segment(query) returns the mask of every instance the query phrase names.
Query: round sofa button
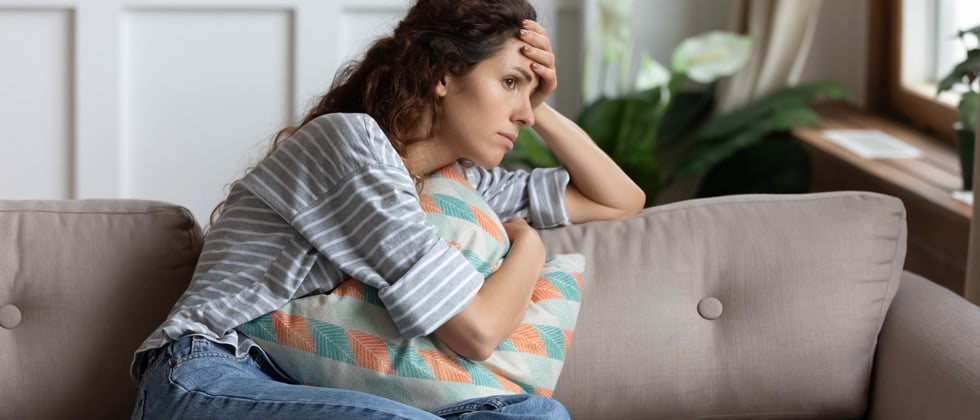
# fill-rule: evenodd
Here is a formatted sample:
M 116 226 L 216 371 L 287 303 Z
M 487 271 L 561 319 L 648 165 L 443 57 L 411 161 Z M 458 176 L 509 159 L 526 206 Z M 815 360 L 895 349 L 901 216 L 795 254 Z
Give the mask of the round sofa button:
M 4 305 L 0 310 L 0 326 L 7 329 L 12 329 L 18 326 L 22 320 L 22 315 L 20 309 L 13 305 Z
M 698 302 L 698 313 L 704 318 L 708 320 L 713 320 L 718 318 L 721 316 L 723 309 L 722 303 L 717 298 L 711 297 L 707 297 Z

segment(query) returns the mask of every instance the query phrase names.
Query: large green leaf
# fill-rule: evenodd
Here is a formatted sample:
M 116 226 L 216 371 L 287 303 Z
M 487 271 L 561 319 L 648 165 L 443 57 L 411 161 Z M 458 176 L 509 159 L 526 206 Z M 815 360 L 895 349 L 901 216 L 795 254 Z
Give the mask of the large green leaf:
M 541 141 L 533 129 L 526 127 L 522 127 L 514 143 L 514 150 L 512 150 L 504 157 L 506 162 L 513 167 L 522 166 L 526 166 L 530 168 L 549 168 L 554 166 L 558 166 L 558 160 L 555 156 Z
M 796 105 L 765 115 L 750 125 L 745 125 L 742 131 L 737 132 L 732 135 L 715 138 L 713 142 L 701 142 L 694 147 L 682 158 L 681 163 L 674 172 L 666 178 L 670 182 L 702 174 L 740 150 L 757 143 L 771 133 L 777 131 L 786 131 L 794 127 L 812 125 L 820 119 L 815 112 L 803 105 Z
M 978 71 L 980 68 L 980 49 L 972 49 L 967 52 L 967 58 L 963 61 L 957 64 L 940 82 L 937 88 L 937 94 L 951 89 L 958 83 L 964 83 L 969 84 L 976 79 Z
M 708 89 L 697 91 L 689 91 L 681 92 L 675 96 L 662 121 L 657 136 L 656 144 L 658 148 L 671 146 L 689 137 L 700 123 L 705 120 L 714 106 L 715 94 L 715 85 L 711 85 Z
M 616 98 L 602 97 L 585 107 L 577 119 L 578 125 L 589 134 L 599 147 L 614 158 L 627 154 L 631 154 L 643 148 L 641 144 L 645 142 L 645 137 L 656 137 L 656 123 L 655 116 L 659 109 L 663 108 L 660 104 L 661 88 L 655 88 Z
M 621 99 L 605 97 L 601 97 L 584 108 L 577 120 L 578 125 L 586 131 L 600 148 L 608 153 L 612 151 L 616 141 L 620 127 L 619 117 L 622 115 L 626 102 Z
M 724 195 L 761 193 L 774 194 L 787 194 L 804 193 L 808 191 L 810 178 L 810 165 L 808 155 L 797 142 L 792 141 L 789 133 L 781 132 L 768 135 L 761 141 L 739 151 L 715 166 L 706 174 L 698 190 L 697 197 L 708 197 Z
M 770 95 L 729 113 L 717 117 L 706 123 L 697 136 L 699 141 L 708 141 L 730 137 L 735 134 L 746 130 L 748 126 L 756 125 L 758 121 L 765 119 L 771 114 L 798 107 L 822 99 L 838 99 L 851 100 L 852 98 L 848 90 L 836 81 L 823 80 L 786 88 L 778 90 Z
M 622 99 L 625 103 L 619 122 L 620 126 L 612 154 L 613 158 L 617 159 L 638 154 L 650 154 L 655 143 L 660 121 L 666 108 L 662 103 L 661 95 L 667 93 L 658 88 L 642 92 Z

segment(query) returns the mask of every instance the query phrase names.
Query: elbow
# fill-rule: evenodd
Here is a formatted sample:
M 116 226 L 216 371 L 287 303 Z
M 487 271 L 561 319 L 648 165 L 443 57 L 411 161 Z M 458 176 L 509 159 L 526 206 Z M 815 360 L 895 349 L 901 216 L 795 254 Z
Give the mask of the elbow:
M 635 187 L 635 189 L 632 193 L 628 194 L 629 198 L 619 210 L 618 214 L 613 218 L 617 220 L 623 220 L 631 218 L 640 214 L 646 203 L 646 195 L 644 191 L 638 187 Z
M 480 334 L 472 334 L 462 340 L 456 340 L 451 343 L 445 340 L 442 341 L 451 349 L 460 356 L 473 361 L 481 362 L 486 360 L 492 355 L 496 348 L 496 344 L 485 338 L 479 338 Z
M 646 204 L 646 195 L 644 191 L 638 187 L 636 187 L 636 191 L 633 195 L 633 199 L 629 207 L 626 212 L 627 214 L 627 218 L 633 217 L 639 214 L 645 208 Z
M 436 330 L 435 334 L 444 344 L 461 357 L 475 361 L 483 361 L 489 358 L 500 342 L 495 342 L 494 335 L 488 330 L 484 322 L 476 322 L 464 310 L 463 314 L 458 315 Z
M 456 352 L 461 356 L 473 361 L 480 362 L 487 361 L 493 353 L 496 347 L 483 344 L 474 346 L 473 348 L 467 350 L 466 354 Z
M 486 330 L 485 325 L 471 325 L 469 334 L 464 335 L 462 341 L 455 344 L 458 348 L 451 347 L 455 352 L 461 356 L 471 360 L 480 362 L 488 359 L 492 355 L 499 343 L 495 341 L 492 332 Z

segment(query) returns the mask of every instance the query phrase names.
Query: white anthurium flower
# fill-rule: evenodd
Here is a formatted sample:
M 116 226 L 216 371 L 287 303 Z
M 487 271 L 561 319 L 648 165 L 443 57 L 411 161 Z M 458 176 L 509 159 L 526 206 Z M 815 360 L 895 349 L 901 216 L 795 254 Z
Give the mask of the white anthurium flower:
M 673 51 L 672 64 L 674 71 L 685 74 L 691 79 L 700 83 L 709 83 L 721 77 L 730 76 L 740 69 L 747 61 L 751 52 L 752 44 L 750 37 L 726 31 L 712 31 L 686 39 Z
M 659 87 L 666 85 L 669 81 L 672 73 L 664 66 L 652 58 L 647 51 L 642 51 L 640 67 L 637 74 L 634 85 L 636 92 Z
M 634 9 L 634 0 L 598 0 L 600 42 L 604 60 L 608 62 L 614 62 L 623 54 L 628 54 L 632 52 L 631 34 L 632 20 Z

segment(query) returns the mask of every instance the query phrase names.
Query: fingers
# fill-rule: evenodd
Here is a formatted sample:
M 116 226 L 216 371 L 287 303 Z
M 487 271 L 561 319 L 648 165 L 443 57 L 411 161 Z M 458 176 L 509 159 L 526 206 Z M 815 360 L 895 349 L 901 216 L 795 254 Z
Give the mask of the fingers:
M 531 240 L 540 243 L 540 237 L 537 231 L 532 227 L 522 218 L 514 218 L 503 222 L 503 226 L 507 234 L 509 241 L 513 244 L 519 242 L 524 242 Z M 543 247 L 543 244 L 538 246 Z
M 527 19 L 524 23 L 524 28 L 521 32 L 521 38 L 526 44 L 522 49 L 523 54 L 532 60 L 531 68 L 539 76 L 539 84 L 535 93 L 532 97 L 532 106 L 536 107 L 552 92 L 557 88 L 557 75 L 555 67 L 556 60 L 552 50 L 552 46 L 544 28 L 536 22 Z
M 515 228 L 526 226 L 529 226 L 526 220 L 522 218 L 518 217 L 514 217 L 502 222 L 505 227 L 509 226 Z
M 512 218 L 502 222 L 502 224 L 506 231 L 508 236 L 512 237 L 519 236 L 520 232 L 526 229 L 530 229 L 530 227 L 526 221 L 522 218 L 516 217 L 517 218 Z
M 558 86 L 556 70 L 552 67 L 545 67 L 536 63 L 532 63 L 532 70 L 539 76 L 539 83 L 537 88 L 537 92 L 547 94 L 554 91 Z
M 529 58 L 536 62 L 541 64 L 546 67 L 555 67 L 555 56 L 551 51 L 538 48 L 529 44 L 522 47 L 522 53 Z
M 524 28 L 521 32 L 521 39 L 534 47 L 545 51 L 550 52 L 552 47 L 551 42 L 544 28 L 536 22 L 531 20 L 524 20 Z

